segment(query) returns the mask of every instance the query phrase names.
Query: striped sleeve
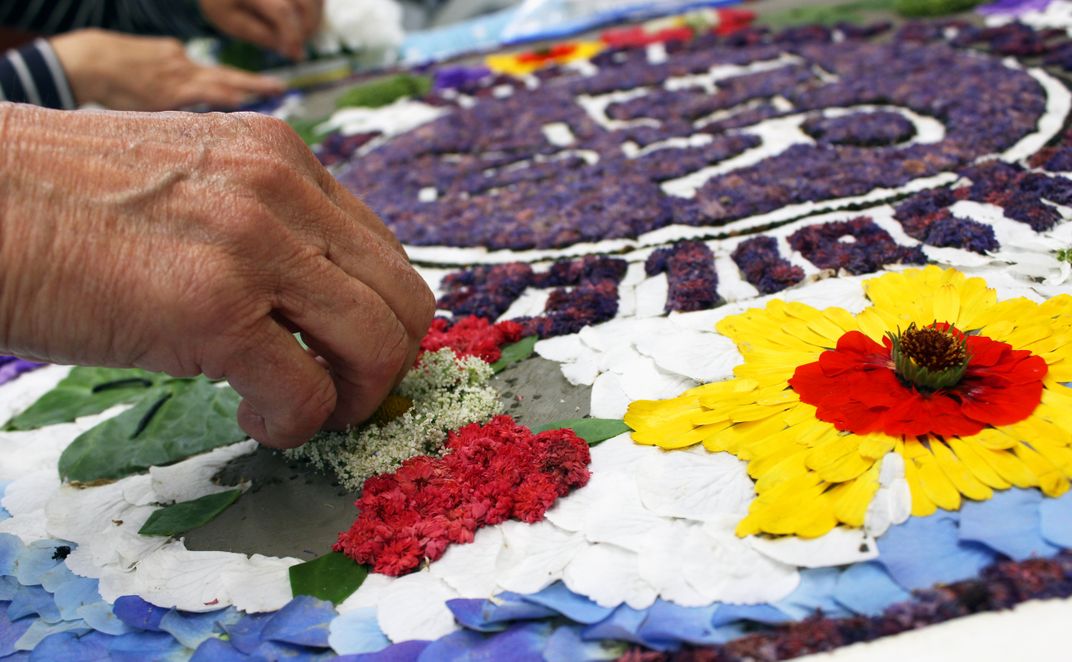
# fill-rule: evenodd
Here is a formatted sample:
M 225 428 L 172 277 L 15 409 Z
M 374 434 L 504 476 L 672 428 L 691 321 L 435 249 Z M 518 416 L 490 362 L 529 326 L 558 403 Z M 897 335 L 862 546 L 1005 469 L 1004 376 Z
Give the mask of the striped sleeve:
M 0 25 L 40 34 L 50 35 L 82 28 L 94 27 L 136 34 L 165 35 L 187 38 L 215 33 L 200 12 L 198 0 L 0 0 Z
M 73 95 L 61 65 L 50 45 L 44 40 L 38 40 L 17 50 L 9 50 L 0 57 L 0 100 L 25 103 L 53 108 L 70 109 L 76 107 Z

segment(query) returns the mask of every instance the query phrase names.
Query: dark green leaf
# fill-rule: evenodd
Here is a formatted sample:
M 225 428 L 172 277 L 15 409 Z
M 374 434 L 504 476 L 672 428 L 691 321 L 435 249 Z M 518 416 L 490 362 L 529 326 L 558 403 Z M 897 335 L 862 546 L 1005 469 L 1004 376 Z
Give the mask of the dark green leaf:
M 4 427 L 9 430 L 30 430 L 58 423 L 70 422 L 79 417 L 99 413 L 117 404 L 132 402 L 143 396 L 152 387 L 170 379 L 167 375 L 136 369 L 124 369 L 77 367 L 53 389 L 45 394 L 26 410 L 11 419 Z
M 368 567 L 357 563 L 341 552 L 333 552 L 310 561 L 293 566 L 288 570 L 293 596 L 308 595 L 321 599 L 328 600 L 338 605 L 360 587 L 369 572 Z
M 500 372 L 509 366 L 528 358 L 533 354 L 535 344 L 539 339 L 535 336 L 529 336 L 515 343 L 506 346 L 502 348 L 501 356 L 499 360 L 491 364 L 493 369 L 496 373 Z
M 363 83 L 349 89 L 337 99 L 336 104 L 337 108 L 358 107 L 376 108 L 388 105 L 399 99 L 407 97 L 420 97 L 426 95 L 431 89 L 431 79 L 426 76 L 419 76 L 408 74 L 400 74 L 378 79 Z
M 596 445 L 608 439 L 629 431 L 630 427 L 621 420 L 615 419 L 584 418 L 559 421 L 554 423 L 547 424 L 535 430 L 537 432 L 560 429 L 570 429 L 592 446 Z
M 239 397 L 230 387 L 219 388 L 203 377 L 192 380 L 175 380 L 156 386 L 144 393 L 131 409 L 92 428 L 75 439 L 62 454 L 59 461 L 60 475 L 67 480 L 84 483 L 116 479 L 157 466 L 167 465 L 206 451 L 242 440 L 246 436 L 237 425 L 236 414 Z
M 236 501 L 243 491 L 239 489 L 204 496 L 191 501 L 178 503 L 154 511 L 139 530 L 139 534 L 154 536 L 176 536 L 208 523 Z

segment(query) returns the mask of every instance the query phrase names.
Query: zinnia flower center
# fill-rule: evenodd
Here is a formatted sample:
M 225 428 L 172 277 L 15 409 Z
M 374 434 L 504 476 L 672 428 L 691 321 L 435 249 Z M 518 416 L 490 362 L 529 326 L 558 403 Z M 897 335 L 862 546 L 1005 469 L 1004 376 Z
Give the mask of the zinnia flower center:
M 892 344 L 891 357 L 898 377 L 905 383 L 925 392 L 933 391 L 954 386 L 962 379 L 967 369 L 970 357 L 965 335 L 951 325 L 935 323 L 929 326 L 920 328 L 913 323 L 904 331 L 898 334 L 887 334 Z

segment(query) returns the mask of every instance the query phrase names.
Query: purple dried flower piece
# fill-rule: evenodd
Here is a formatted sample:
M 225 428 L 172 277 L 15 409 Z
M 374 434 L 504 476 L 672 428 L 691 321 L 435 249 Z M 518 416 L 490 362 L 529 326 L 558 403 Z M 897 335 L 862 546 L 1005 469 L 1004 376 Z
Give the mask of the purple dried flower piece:
M 697 241 L 686 241 L 667 248 L 659 249 L 651 254 L 645 264 L 645 271 L 650 277 L 663 272 L 667 273 L 668 293 L 665 312 L 703 310 L 715 307 L 723 303 L 717 292 L 718 279 L 714 266 L 714 256 L 707 244 Z
M 854 113 L 837 117 L 811 117 L 803 123 L 802 128 L 805 132 L 821 143 L 840 144 L 864 146 L 888 146 L 907 141 L 916 134 L 914 126 L 904 115 L 890 111 Z
M 449 274 L 442 279 L 441 286 L 444 291 L 437 304 L 440 309 L 449 310 L 456 315 L 473 315 L 491 320 L 497 320 L 532 282 L 533 274 L 531 267 L 527 264 L 516 262 L 507 264 L 477 266 L 470 270 Z
M 734 251 L 731 257 L 744 274 L 746 281 L 753 285 L 763 294 L 773 294 L 798 283 L 805 277 L 802 268 L 789 262 L 778 252 L 777 241 L 772 237 L 760 236 L 743 241 Z
M 801 228 L 789 236 L 788 240 L 791 247 L 817 266 L 824 269 L 846 270 L 853 274 L 864 274 L 874 272 L 889 264 L 924 264 L 926 259 L 920 247 L 907 247 L 897 244 L 888 233 L 877 225 L 868 217 L 859 217 L 852 220 L 811 225 Z

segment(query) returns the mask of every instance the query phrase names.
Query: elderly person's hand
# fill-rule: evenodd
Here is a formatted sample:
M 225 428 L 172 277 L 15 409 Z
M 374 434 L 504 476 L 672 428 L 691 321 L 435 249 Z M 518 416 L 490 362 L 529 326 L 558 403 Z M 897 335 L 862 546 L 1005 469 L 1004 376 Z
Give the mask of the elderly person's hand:
M 171 38 L 133 36 L 93 29 L 72 32 L 51 38 L 50 42 L 65 71 L 76 101 L 81 104 L 96 103 L 112 109 L 149 111 L 176 109 L 202 103 L 220 107 L 235 107 L 254 97 L 283 93 L 285 88 L 281 81 L 231 68 L 199 65 L 188 58 L 181 42 Z
M 275 50 L 293 59 L 301 59 L 304 51 L 304 44 L 315 32 L 320 25 L 323 8 L 323 0 L 200 0 L 200 6 L 203 14 L 217 29 L 233 37 Z
M 259 442 L 278 447 L 298 446 L 322 426 L 341 427 L 366 419 L 410 367 L 435 309 L 432 295 L 389 230 L 326 172 L 288 126 L 274 119 L 251 114 L 128 114 L 54 111 L 0 103 L 0 323 L 0 351 L 53 362 L 139 367 L 182 376 L 202 375 L 226 379 L 244 398 L 237 415 L 242 428 Z M 291 333 L 299 331 L 312 351 L 304 350 Z

